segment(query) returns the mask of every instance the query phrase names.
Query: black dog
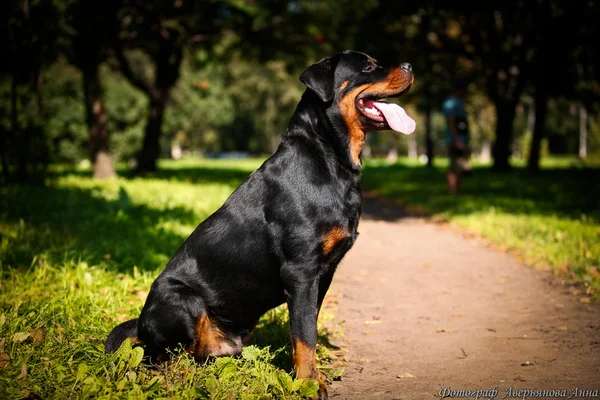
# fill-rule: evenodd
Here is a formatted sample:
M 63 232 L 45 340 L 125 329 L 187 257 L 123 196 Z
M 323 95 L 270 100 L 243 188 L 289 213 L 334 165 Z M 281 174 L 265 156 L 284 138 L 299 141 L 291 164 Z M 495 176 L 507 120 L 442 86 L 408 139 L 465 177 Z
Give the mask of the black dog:
M 166 349 L 182 345 L 196 358 L 240 354 L 243 344 L 261 315 L 286 301 L 289 308 L 294 364 L 298 378 L 317 379 L 320 385 L 319 398 L 327 398 L 326 385 L 316 369 L 317 316 L 338 264 L 356 240 L 362 202 L 360 187 L 360 155 L 367 131 L 392 129 L 409 134 L 415 129 L 415 122 L 398 105 L 376 101 L 381 98 L 401 95 L 409 89 L 413 81 L 411 66 L 406 63 L 387 69 L 365 54 L 346 50 L 324 59 L 308 68 L 299 78 L 307 87 L 276 152 L 233 193 L 221 208 L 200 224 L 179 249 L 153 284 L 140 316 L 116 327 L 107 338 L 106 352 L 114 352 L 127 337 L 136 338 L 146 346 L 147 354 L 154 360 L 166 360 Z

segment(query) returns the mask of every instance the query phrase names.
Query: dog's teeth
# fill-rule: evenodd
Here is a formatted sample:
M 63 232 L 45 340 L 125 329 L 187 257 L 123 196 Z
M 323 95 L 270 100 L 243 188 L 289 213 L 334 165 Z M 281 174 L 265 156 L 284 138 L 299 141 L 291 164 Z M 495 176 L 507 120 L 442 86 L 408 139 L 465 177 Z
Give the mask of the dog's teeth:
M 365 108 L 365 111 L 370 114 L 375 116 L 379 116 L 380 114 L 379 110 L 377 108 L 373 107 L 371 108 Z

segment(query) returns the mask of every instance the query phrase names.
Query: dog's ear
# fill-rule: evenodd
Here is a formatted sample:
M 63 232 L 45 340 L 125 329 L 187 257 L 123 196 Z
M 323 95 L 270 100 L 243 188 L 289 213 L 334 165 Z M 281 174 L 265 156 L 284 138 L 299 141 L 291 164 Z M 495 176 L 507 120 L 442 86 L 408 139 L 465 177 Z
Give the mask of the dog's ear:
M 334 97 L 334 74 L 336 61 L 332 57 L 328 57 L 321 60 L 307 69 L 301 74 L 299 79 L 324 102 L 330 102 Z

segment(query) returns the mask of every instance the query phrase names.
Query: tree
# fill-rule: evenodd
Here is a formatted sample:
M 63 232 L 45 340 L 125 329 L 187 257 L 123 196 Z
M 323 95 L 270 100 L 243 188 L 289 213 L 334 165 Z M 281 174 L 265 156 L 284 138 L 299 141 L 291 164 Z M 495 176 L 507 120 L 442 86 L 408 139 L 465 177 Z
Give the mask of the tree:
M 43 113 L 43 98 L 41 88 L 43 84 L 43 69 L 57 58 L 57 47 L 59 34 L 58 11 L 54 4 L 47 2 L 31 2 L 27 0 L 5 3 L 0 7 L 0 21 L 4 27 L 0 35 L 0 53 L 6 55 L 7 62 L 1 63 L 0 74 L 10 80 L 10 122 L 5 126 L 0 127 L 0 153 L 2 173 L 2 180 L 11 182 L 43 181 L 50 158 L 48 147 L 41 123 L 41 117 Z
M 207 45 L 217 38 L 226 18 L 223 8 L 224 4 L 220 2 L 199 2 L 175 0 L 164 0 L 156 2 L 146 2 L 142 0 L 125 0 L 120 19 L 123 29 L 120 40 L 114 50 L 121 72 L 134 86 L 141 90 L 148 96 L 149 104 L 147 120 L 142 148 L 137 158 L 136 173 L 155 172 L 157 160 L 160 154 L 160 142 L 164 113 L 171 90 L 177 81 L 186 45 Z M 134 66 L 126 53 L 126 49 L 140 49 L 149 59 L 154 71 L 142 62 Z
M 492 149 L 495 170 L 505 170 L 510 168 L 509 160 L 511 151 L 516 106 L 520 99 L 531 72 L 532 46 L 541 16 L 537 15 L 537 8 L 525 2 L 506 2 L 486 4 L 476 11 L 466 11 L 458 20 L 468 37 L 465 43 L 466 54 L 472 55 L 479 64 L 485 78 L 487 94 L 495 106 L 497 117 L 496 136 Z
M 577 58 L 577 53 L 582 51 L 585 13 L 589 11 L 584 2 L 578 1 L 555 0 L 541 4 L 537 9 L 540 19 L 533 46 L 533 55 L 531 69 L 536 72 L 531 74 L 531 88 L 533 92 L 535 111 L 535 122 L 527 166 L 529 172 L 535 172 L 539 170 L 539 166 L 541 142 L 545 135 L 545 125 L 548 109 L 548 100 L 552 97 L 562 96 L 576 100 L 582 96 L 581 90 L 576 91 L 580 77 L 577 71 L 582 68 L 582 60 Z M 561 29 L 566 26 L 579 27 L 574 29 Z M 591 19 L 586 22 L 591 23 Z
M 93 164 L 93 177 L 99 180 L 115 176 L 114 162 L 110 152 L 110 141 L 107 123 L 107 114 L 103 96 L 103 88 L 99 74 L 100 66 L 108 57 L 110 48 L 116 44 L 119 28 L 117 17 L 118 7 L 118 2 L 92 2 L 78 1 L 71 4 L 67 11 L 67 20 L 71 21 L 72 32 L 70 32 L 71 44 L 67 51 L 70 61 L 81 70 L 87 123 L 89 131 L 89 147 L 90 157 Z

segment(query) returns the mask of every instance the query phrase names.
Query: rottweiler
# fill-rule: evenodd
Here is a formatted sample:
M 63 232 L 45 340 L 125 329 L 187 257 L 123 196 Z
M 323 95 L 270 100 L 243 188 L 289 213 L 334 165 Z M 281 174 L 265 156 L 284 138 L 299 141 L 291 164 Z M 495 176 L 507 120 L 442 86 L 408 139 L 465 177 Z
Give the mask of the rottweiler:
M 182 346 L 198 360 L 213 356 L 237 355 L 262 314 L 280 304 L 288 303 L 293 360 L 298 378 L 318 380 L 321 389 L 315 398 L 327 398 L 325 381 L 316 366 L 317 320 L 320 308 L 337 266 L 356 240 L 362 204 L 360 185 L 361 169 L 361 153 L 367 131 L 390 129 L 408 134 L 415 130 L 415 123 L 400 106 L 378 100 L 401 95 L 409 90 L 414 80 L 411 65 L 406 63 L 384 68 L 373 58 L 363 53 L 347 50 L 321 60 L 304 71 L 299 78 L 306 88 L 275 153 L 269 158 L 238 187 L 221 207 L 197 227 L 177 251 L 153 284 L 139 318 L 119 324 L 108 336 L 105 348 L 107 352 L 115 352 L 126 338 L 134 338 L 143 344 L 151 360 L 161 361 L 168 359 L 166 350 Z

